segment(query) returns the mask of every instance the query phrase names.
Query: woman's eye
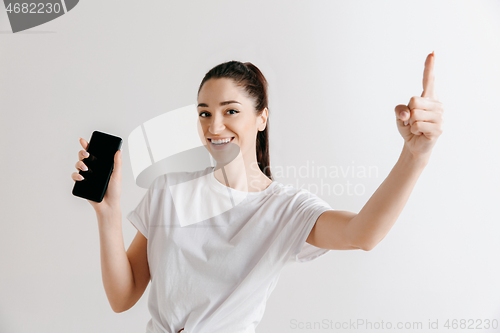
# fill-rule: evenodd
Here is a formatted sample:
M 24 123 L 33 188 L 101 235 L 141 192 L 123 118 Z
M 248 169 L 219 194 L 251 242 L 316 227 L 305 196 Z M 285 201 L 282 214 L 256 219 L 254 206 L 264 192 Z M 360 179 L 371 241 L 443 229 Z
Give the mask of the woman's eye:
M 233 111 L 234 112 L 229 114 L 234 114 L 239 113 L 239 111 L 233 109 L 226 111 L 229 112 Z M 206 113 L 207 115 L 208 116 L 204 116 L 204 117 L 208 117 L 209 113 L 205 111 L 203 112 L 202 112 L 198 115 L 201 117 L 203 117 L 202 115 Z

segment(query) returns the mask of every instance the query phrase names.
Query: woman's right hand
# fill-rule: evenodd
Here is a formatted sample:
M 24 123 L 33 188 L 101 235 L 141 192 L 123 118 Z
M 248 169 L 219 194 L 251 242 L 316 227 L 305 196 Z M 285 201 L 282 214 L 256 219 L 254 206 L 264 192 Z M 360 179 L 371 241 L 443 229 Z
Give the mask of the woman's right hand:
M 122 179 L 121 170 L 122 163 L 121 154 L 121 150 L 119 150 L 115 153 L 114 160 L 114 165 L 107 189 L 102 201 L 99 203 L 91 200 L 87 200 L 93 207 L 97 213 L 111 213 L 116 211 L 120 211 L 121 177 Z M 82 138 L 80 138 L 79 142 L 85 150 L 80 150 L 78 154 L 79 161 L 75 165 L 76 169 L 85 171 L 86 166 L 83 161 L 83 159 L 89 156 L 86 150 L 88 146 L 88 142 Z M 78 171 L 71 174 L 73 180 L 78 181 L 82 180 L 81 176 Z

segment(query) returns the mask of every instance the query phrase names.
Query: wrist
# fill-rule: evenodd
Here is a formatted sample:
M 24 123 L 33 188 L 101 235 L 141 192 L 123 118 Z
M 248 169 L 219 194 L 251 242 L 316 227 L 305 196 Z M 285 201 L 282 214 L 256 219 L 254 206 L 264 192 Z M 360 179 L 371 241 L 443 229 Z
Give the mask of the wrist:
M 429 163 L 431 153 L 430 152 L 425 154 L 416 154 L 412 153 L 410 149 L 408 148 L 406 144 L 403 147 L 402 151 L 401 156 L 400 158 L 404 160 L 406 163 L 417 166 L 424 167 Z
M 98 208 L 96 208 L 96 214 L 98 218 L 107 218 L 119 216 L 121 215 L 121 209 L 119 205 L 117 206 L 105 206 Z

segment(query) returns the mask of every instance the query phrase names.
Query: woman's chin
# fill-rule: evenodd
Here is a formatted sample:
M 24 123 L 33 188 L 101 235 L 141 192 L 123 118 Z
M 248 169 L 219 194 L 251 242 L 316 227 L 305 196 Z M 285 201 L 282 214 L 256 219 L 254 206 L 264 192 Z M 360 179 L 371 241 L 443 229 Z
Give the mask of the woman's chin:
M 228 163 L 233 160 L 239 155 L 240 151 L 240 149 L 238 145 L 232 143 L 228 143 L 224 148 L 225 149 L 211 149 L 211 146 L 207 147 L 210 149 L 210 153 L 215 160 L 219 162 L 228 161 Z

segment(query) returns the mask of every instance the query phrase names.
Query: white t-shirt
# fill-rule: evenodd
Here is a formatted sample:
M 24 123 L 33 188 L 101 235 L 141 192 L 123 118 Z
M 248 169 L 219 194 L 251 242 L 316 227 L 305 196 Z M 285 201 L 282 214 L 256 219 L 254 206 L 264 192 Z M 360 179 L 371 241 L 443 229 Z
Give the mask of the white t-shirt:
M 244 192 L 235 190 L 222 184 L 215 178 L 213 166 L 200 171 L 167 173 L 156 178 L 137 207 L 126 216 L 148 240 L 147 251 L 151 280 L 148 307 L 152 317 L 147 326 L 146 333 L 176 333 L 183 327 L 182 333 L 254 333 L 257 326 L 263 316 L 266 302 L 276 285 L 282 268 L 289 263 L 310 261 L 331 251 L 313 246 L 305 241 L 318 218 L 323 212 L 333 209 L 324 201 L 305 189 L 298 189 L 274 181 L 265 190 L 258 192 Z

